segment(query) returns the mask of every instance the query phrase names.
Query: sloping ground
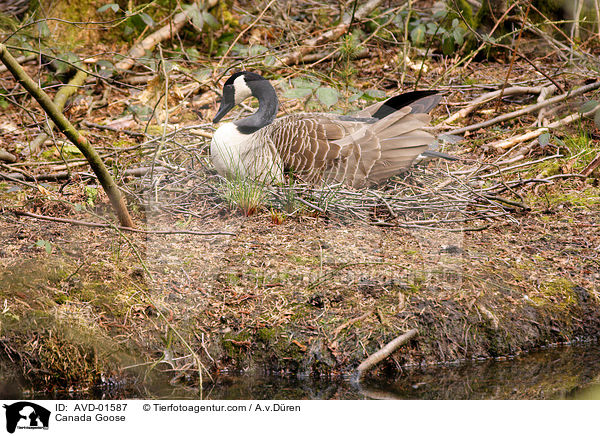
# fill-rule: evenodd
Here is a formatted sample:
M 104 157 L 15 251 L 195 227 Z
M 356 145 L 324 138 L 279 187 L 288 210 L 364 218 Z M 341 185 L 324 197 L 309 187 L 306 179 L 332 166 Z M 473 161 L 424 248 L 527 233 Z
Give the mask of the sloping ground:
M 394 373 L 401 365 L 514 355 L 543 345 L 599 336 L 600 320 L 597 203 L 587 198 L 585 207 L 563 197 L 542 210 L 514 218 L 514 224 L 500 223 L 482 232 L 460 233 L 430 230 L 385 229 L 354 222 L 342 223 L 320 217 L 303 216 L 275 225 L 269 212 L 244 218 L 224 207 L 218 220 L 193 219 L 183 222 L 167 217 L 150 220 L 153 228 L 177 228 L 200 231 L 232 231 L 236 236 L 158 235 L 126 234 L 127 240 L 108 229 L 92 229 L 13 216 L 7 209 L 1 214 L 0 241 L 0 299 L 3 305 L 0 318 L 2 352 L 24 376 L 26 385 L 39 389 L 68 389 L 119 380 L 125 375 L 146 375 L 159 370 L 173 371 L 174 376 L 196 375 L 192 349 L 210 372 L 233 370 L 315 374 L 347 373 L 387 342 L 411 328 L 417 328 L 420 336 L 387 359 L 379 368 Z M 60 215 L 86 219 L 73 211 L 62 210 Z M 140 258 L 152 273 L 153 280 L 146 279 Z M 48 242 L 52 252 L 48 254 L 40 241 Z

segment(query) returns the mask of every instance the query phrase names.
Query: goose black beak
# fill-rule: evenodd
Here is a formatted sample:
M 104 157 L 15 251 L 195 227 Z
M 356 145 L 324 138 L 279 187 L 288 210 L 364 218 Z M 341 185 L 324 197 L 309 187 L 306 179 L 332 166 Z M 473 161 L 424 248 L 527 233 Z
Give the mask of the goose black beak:
M 213 124 L 218 122 L 235 106 L 233 103 L 222 100 L 220 107 L 218 111 L 213 120 Z

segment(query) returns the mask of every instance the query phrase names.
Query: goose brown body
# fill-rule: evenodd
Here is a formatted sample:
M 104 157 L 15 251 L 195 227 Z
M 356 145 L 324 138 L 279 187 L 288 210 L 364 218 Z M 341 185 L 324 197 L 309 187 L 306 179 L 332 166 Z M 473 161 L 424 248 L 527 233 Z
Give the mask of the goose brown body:
M 416 157 L 426 150 L 435 137 L 424 129 L 430 122 L 429 110 L 439 102 L 440 96 L 429 91 L 404 99 L 410 103 L 396 109 L 382 110 L 392 99 L 369 107 L 353 116 L 344 116 L 328 113 L 303 113 L 290 115 L 272 120 L 267 124 L 249 133 L 243 133 L 246 128 L 229 122 L 216 131 L 211 146 L 211 154 L 218 172 L 227 177 L 252 178 L 268 182 L 283 182 L 283 171 L 291 171 L 298 178 L 308 183 L 319 185 L 331 183 L 341 183 L 355 188 L 378 183 L 409 167 Z M 263 102 L 259 94 L 259 110 Z

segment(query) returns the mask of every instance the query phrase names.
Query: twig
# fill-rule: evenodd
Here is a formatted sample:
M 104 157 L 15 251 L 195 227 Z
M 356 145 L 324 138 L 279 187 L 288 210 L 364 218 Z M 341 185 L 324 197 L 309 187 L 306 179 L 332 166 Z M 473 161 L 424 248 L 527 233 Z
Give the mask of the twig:
M 96 176 L 92 173 L 88 173 L 78 172 L 74 173 L 64 172 L 60 172 L 52 174 L 31 175 L 22 173 L 18 175 L 14 174 L 10 175 L 15 179 L 33 181 L 58 181 L 71 179 L 77 176 L 94 177 Z M 140 177 L 145 175 L 152 169 L 149 167 L 139 167 L 125 170 L 120 173 L 123 176 Z M 165 167 L 155 167 L 155 170 L 167 170 Z M 6 178 L 4 174 L 0 173 L 0 178 Z M 11 169 L 15 170 L 17 169 L 13 168 Z
M 482 128 L 518 117 L 530 113 L 547 106 L 590 91 L 600 88 L 600 81 L 598 81 L 593 83 L 583 86 L 575 90 L 570 91 L 537 104 L 531 105 L 519 110 L 508 113 L 483 122 L 452 130 L 445 133 L 456 135 Z
M 359 380 L 364 374 L 367 371 L 389 356 L 401 346 L 417 336 L 419 330 L 413 329 L 396 338 L 387 344 L 381 349 L 370 356 L 359 365 L 354 376 L 355 380 Z
M 124 133 L 130 136 L 140 137 L 144 137 L 147 135 L 146 134 L 129 130 L 122 129 L 115 127 L 103 125 L 98 124 L 90 122 L 86 120 L 82 120 L 82 125 L 89 127 L 95 128 L 101 130 L 105 130 Z
M 370 316 L 373 312 L 373 310 L 371 310 L 358 317 L 349 320 L 344 323 L 335 329 L 333 333 L 333 339 L 335 340 L 337 337 L 341 332 L 343 330 L 351 325 L 355 323 L 363 320 Z
M 23 64 L 30 61 L 35 60 L 38 58 L 38 54 L 33 54 L 29 55 L 23 55 L 16 58 L 16 60 L 19 64 Z M 0 65 L 0 73 L 6 72 L 8 68 L 4 65 Z
M 3 161 L 7 162 L 12 163 L 16 162 L 17 159 L 15 155 L 12 154 L 1 148 L 0 149 L 0 160 Z
M 516 145 L 517 144 L 537 138 L 544 133 L 548 132 L 548 128 L 543 127 L 530 132 L 521 135 L 513 136 L 513 137 L 498 141 L 489 145 L 491 147 L 493 147 L 498 150 L 506 150 Z
M 241 37 L 257 23 L 276 0 L 271 0 L 252 23 L 241 31 L 230 45 L 224 55 L 222 56 L 217 65 L 213 70 L 218 73 L 223 62 L 227 57 L 233 48 L 237 43 Z
M 468 106 L 460 110 L 444 121 L 444 125 L 450 124 L 460 119 L 465 117 L 478 107 L 494 99 L 502 94 L 502 90 L 491 91 L 480 96 L 468 104 Z M 504 89 L 503 96 L 513 95 L 534 94 L 540 94 L 547 87 L 543 86 L 531 87 L 514 86 Z
M 539 94 L 537 102 L 539 103 L 546 100 L 557 91 L 556 86 L 552 85 L 543 88 Z M 546 118 L 548 114 L 548 108 L 547 107 L 540 109 L 537 120 L 536 125 L 540 127 L 544 127 L 548 124 L 548 120 Z
M 507 199 L 506 198 L 492 195 L 485 195 L 486 198 L 493 200 L 510 205 L 515 206 L 527 211 L 531 210 L 531 207 L 521 202 L 519 202 Z
M 514 64 L 519 48 L 524 27 L 523 25 L 519 30 L 519 31 L 515 46 L 509 67 L 503 84 L 501 90 L 501 92 L 498 98 L 494 112 L 497 113 L 499 109 L 502 98 L 504 94 L 505 88 L 513 68 Z M 527 19 L 531 8 L 530 3 L 526 10 L 523 20 L 523 22 L 527 22 Z
M 63 111 L 68 98 L 76 92 L 84 83 L 88 76 L 86 71 L 78 70 L 77 72 L 69 82 L 58 90 L 53 101 L 59 111 Z M 46 132 L 41 132 L 29 145 L 29 153 L 34 154 L 39 151 L 43 143 L 47 140 L 49 136 Z M 53 130 L 55 123 L 50 119 L 48 122 L 48 132 Z
M 600 153 L 598 153 L 594 159 L 581 171 L 581 174 L 585 176 L 590 176 L 596 168 L 600 167 Z
M 116 226 L 111 224 L 95 223 L 78 220 L 54 217 L 35 214 L 23 211 L 14 211 L 12 212 L 19 216 L 25 216 L 37 219 L 57 222 L 96 228 L 115 228 L 122 231 L 127 231 L 137 233 L 159 235 L 182 234 L 187 234 L 203 236 L 236 236 L 236 234 L 231 232 L 203 232 L 183 230 L 175 230 L 155 231 L 143 230 L 130 227 Z

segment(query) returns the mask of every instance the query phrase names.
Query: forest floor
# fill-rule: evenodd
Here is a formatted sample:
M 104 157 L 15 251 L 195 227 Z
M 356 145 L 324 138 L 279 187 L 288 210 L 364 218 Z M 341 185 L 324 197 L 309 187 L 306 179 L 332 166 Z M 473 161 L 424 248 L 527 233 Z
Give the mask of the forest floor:
M 187 138 L 200 131 L 191 150 L 175 138 L 164 150 L 163 162 L 187 162 L 189 172 L 200 172 L 198 180 L 157 171 L 158 185 L 169 187 L 149 202 L 147 185 L 124 170 L 147 165 L 157 147 L 139 147 L 143 139 L 126 131 L 143 132 L 145 123 L 125 114 L 132 99 L 142 98 L 128 89 L 98 85 L 92 96 L 82 97 L 66 112 L 71 120 L 116 126 L 118 132 L 81 124 L 125 187 L 136 227 L 149 233 L 135 233 L 110 227 L 90 227 L 76 222 L 115 223 L 107 199 L 95 180 L 80 172 L 69 180 L 45 181 L 34 178 L 56 172 L 63 163 L 57 147 L 27 157 L 19 144 L 29 143 L 32 133 L 21 124 L 14 109 L 3 108 L 0 147 L 26 160 L 26 165 L 2 164 L 2 172 L 13 176 L 0 182 L 0 346 L 2 373 L 18 376 L 28 390 L 69 390 L 165 372 L 181 382 L 194 384 L 200 365 L 204 375 L 228 372 L 323 375 L 352 373 L 363 360 L 406 331 L 417 328 L 419 335 L 375 369 L 372 374 L 397 374 L 405 366 L 514 356 L 546 345 L 594 339 L 600 335 L 600 191 L 597 172 L 585 177 L 569 177 L 587 165 L 598 149 L 598 130 L 589 119 L 561 130 L 560 137 L 568 152 L 549 161 L 536 162 L 548 152 L 537 150 L 526 157 L 524 168 L 502 174 L 508 178 L 539 179 L 565 174 L 550 181 L 527 183 L 507 191 L 512 201 L 528 206 L 503 207 L 495 218 L 486 216 L 464 225 L 433 221 L 434 225 L 403 225 L 403 216 L 384 216 L 385 200 L 366 217 L 299 208 L 292 213 L 264 205 L 248 217 L 228 197 L 226 185 L 217 179 L 205 156 L 217 97 L 209 88 L 169 118 L 169 129 L 194 126 Z M 533 114 L 491 129 L 471 132 L 464 141 L 449 145 L 447 150 L 469 160 L 430 167 L 440 175 L 469 170 L 498 157 L 486 144 L 510 135 L 536 120 Z M 452 88 L 452 80 L 440 86 L 448 93 L 433 118 L 445 117 L 470 96 L 476 96 L 484 86 L 495 89 L 505 80 L 506 64 L 472 63 L 464 87 Z M 385 70 L 387 51 L 376 51 L 370 59 L 357 60 L 357 83 L 394 95 L 394 72 Z M 526 83 L 540 78 L 527 64 L 516 62 L 512 73 Z M 425 89 L 447 65 L 431 61 L 431 69 L 421 80 Z M 302 101 L 283 100 L 283 112 L 303 110 Z M 495 102 L 472 115 L 476 122 L 491 116 Z M 520 97 L 502 100 L 503 112 L 524 102 Z M 557 80 L 567 87 L 584 79 L 566 74 Z M 181 193 L 189 194 L 185 209 L 170 201 Z M 90 100 L 101 98 L 113 103 L 90 110 Z M 419 182 L 409 174 L 392 183 Z M 157 91 L 152 81 L 144 88 L 147 95 Z M 147 130 L 160 137 L 161 123 Z M 54 216 L 71 222 L 50 221 Z M 69 159 L 80 157 L 71 149 Z
M 11 203 L 3 197 L 0 291 L 3 303 L 2 322 L 4 351 L 34 385 L 48 389 L 93 383 L 123 373 L 123 368 L 146 362 L 124 373 L 157 367 L 182 375 L 195 366 L 188 346 L 198 354 L 203 363 L 212 373 L 227 370 L 319 374 L 349 373 L 370 354 L 401 333 L 417 327 L 420 336 L 385 363 L 392 373 L 404 365 L 516 355 L 545 345 L 598 337 L 600 326 L 598 291 L 598 210 L 575 206 L 572 199 L 554 203 L 554 211 L 538 210 L 517 218 L 517 222 L 461 234 L 427 230 L 383 229 L 361 223 L 335 223 L 318 217 L 273 224 L 267 212 L 244 218 L 233 211 L 211 225 L 234 232 L 235 236 L 163 235 L 127 235 L 128 243 L 108 229 L 94 229 L 13 216 Z M 84 215 L 41 205 L 34 209 L 47 215 L 84 219 Z M 155 280 L 147 280 L 132 247 L 140 251 Z M 190 221 L 185 229 L 207 231 L 207 225 Z M 51 242 L 51 253 L 36 245 L 37 240 Z

